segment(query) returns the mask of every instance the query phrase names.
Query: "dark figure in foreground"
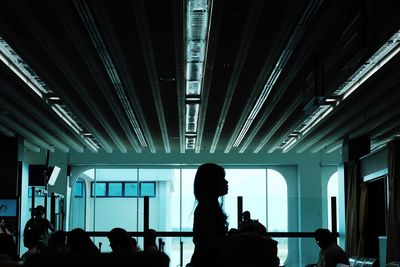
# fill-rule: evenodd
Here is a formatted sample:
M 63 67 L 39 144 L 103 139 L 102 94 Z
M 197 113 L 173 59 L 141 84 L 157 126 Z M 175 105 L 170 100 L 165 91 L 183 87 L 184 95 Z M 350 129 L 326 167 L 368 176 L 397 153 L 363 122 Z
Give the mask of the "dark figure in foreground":
M 23 262 L 29 257 L 33 255 L 39 254 L 44 248 L 44 246 L 42 242 L 41 241 L 41 237 L 40 233 L 39 233 L 32 228 L 26 226 L 23 235 L 23 241 L 24 245 L 28 250 L 20 256 L 20 262 L 24 263 Z
M 240 232 L 228 236 L 223 255 L 223 267 L 248 267 L 259 266 L 272 267 L 279 266 L 279 259 L 277 256 L 277 242 L 269 237 L 260 234 L 256 232 Z
M 251 215 L 249 211 L 244 211 L 242 215 L 243 220 L 242 221 L 239 225 L 239 231 L 242 232 L 256 232 L 262 235 L 267 235 L 267 230 L 265 226 L 257 220 L 255 219 L 251 219 Z
M 67 240 L 67 245 L 72 253 L 96 253 L 94 254 L 100 253 L 99 249 L 96 246 L 91 239 L 88 233 L 84 230 L 80 228 L 75 228 L 68 233 Z
M 228 183 L 225 179 L 225 172 L 224 168 L 216 164 L 211 163 L 207 163 L 200 166 L 196 173 L 194 181 L 194 194 L 197 201 L 197 205 L 194 212 L 193 239 L 195 246 L 194 252 L 192 256 L 191 261 L 187 266 L 198 267 L 206 267 L 222 266 L 222 258 L 224 245 L 226 240 L 227 230 L 227 217 L 223 211 L 218 198 L 228 193 Z
M 315 239 L 320 248 L 319 259 L 317 264 L 311 264 L 306 266 L 311 267 L 334 267 L 340 263 L 349 265 L 349 261 L 348 257 L 342 248 L 337 245 L 336 238 L 330 231 L 331 230 L 325 229 L 320 228 L 315 231 Z
M 116 227 L 118 228 L 113 228 L 107 235 L 108 238 L 110 243 L 110 246 L 113 252 L 133 252 L 137 251 L 136 245 L 133 240 L 125 229 Z
M 12 235 L 7 234 L 5 233 L 0 233 L 0 262 L 3 261 L 16 261 L 18 257 L 17 256 L 17 247 Z
M 242 215 L 242 222 L 239 224 L 238 235 L 230 235 L 228 241 L 225 253 L 225 266 L 231 266 L 229 267 L 240 266 L 279 266 L 280 260 L 277 254 L 277 242 L 268 236 L 266 227 L 256 219 L 252 219 L 249 211 L 244 211 Z
M 45 209 L 43 206 L 39 205 L 33 210 L 33 216 L 27 222 L 24 229 L 24 233 L 29 230 L 31 230 L 37 234 L 39 235 L 39 239 L 42 244 L 42 246 L 47 247 L 48 243 L 49 231 L 54 232 L 55 230 L 54 226 L 52 225 L 50 221 L 45 218 Z
M 148 229 L 146 233 L 146 246 L 144 250 L 147 251 L 158 251 L 158 248 L 156 243 L 157 233 L 154 229 Z
M 62 230 L 58 230 L 51 234 L 50 233 L 49 239 L 48 250 L 52 252 L 57 253 L 69 252 L 69 248 L 67 246 L 67 242 L 66 244 L 67 238 L 67 234 L 66 232 Z

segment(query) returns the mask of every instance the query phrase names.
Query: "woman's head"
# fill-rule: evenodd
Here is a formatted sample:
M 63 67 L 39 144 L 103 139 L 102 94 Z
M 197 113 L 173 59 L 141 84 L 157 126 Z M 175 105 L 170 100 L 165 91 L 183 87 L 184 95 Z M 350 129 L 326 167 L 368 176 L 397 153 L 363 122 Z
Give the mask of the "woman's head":
M 225 171 L 223 167 L 219 165 L 212 163 L 205 163 L 200 166 L 197 170 L 195 177 L 194 184 L 194 194 L 197 200 L 200 201 L 204 199 L 208 199 L 208 200 L 212 199 L 217 198 L 224 195 L 228 193 L 228 183 L 225 179 Z

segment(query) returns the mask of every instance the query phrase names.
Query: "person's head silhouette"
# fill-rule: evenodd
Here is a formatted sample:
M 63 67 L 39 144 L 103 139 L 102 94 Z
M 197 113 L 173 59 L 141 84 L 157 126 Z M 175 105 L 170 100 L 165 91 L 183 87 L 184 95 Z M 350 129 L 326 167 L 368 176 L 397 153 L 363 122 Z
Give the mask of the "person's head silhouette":
M 205 163 L 200 166 L 197 170 L 195 177 L 194 184 L 194 194 L 196 198 L 199 202 L 203 200 L 211 200 L 227 194 L 228 192 L 228 183 L 225 179 L 225 171 L 223 167 L 213 163 Z
M 250 211 L 245 211 L 242 213 L 242 217 L 243 221 L 249 221 L 251 220 L 251 216 Z
M 334 240 L 334 236 L 329 229 L 324 229 L 320 228 L 316 230 L 315 231 L 315 238 L 316 242 L 322 249 L 326 249 Z
M 108 238 L 110 242 L 110 246 L 113 252 L 132 251 L 134 251 L 135 244 L 133 244 L 133 242 L 130 236 L 126 230 L 122 228 L 116 227 L 117 228 L 113 228 L 107 235 L 107 239 Z
M 34 210 L 34 217 L 40 218 L 44 216 L 45 212 L 45 210 L 44 206 L 40 205 L 38 205 Z

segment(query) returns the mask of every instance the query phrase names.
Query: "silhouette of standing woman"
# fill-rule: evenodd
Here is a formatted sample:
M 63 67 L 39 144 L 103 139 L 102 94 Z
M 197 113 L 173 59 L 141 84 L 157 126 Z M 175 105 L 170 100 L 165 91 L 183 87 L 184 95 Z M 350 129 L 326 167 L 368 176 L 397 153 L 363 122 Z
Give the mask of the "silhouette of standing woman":
M 190 263 L 186 266 L 199 267 L 206 267 L 221 266 L 223 249 L 228 229 L 227 224 L 227 217 L 223 211 L 218 198 L 228 193 L 228 183 L 225 179 L 225 172 L 224 168 L 216 164 L 210 163 L 205 163 L 199 167 L 196 173 L 194 181 L 194 193 L 197 203 L 194 214 L 193 234 L 194 234 L 193 240 L 195 247 Z

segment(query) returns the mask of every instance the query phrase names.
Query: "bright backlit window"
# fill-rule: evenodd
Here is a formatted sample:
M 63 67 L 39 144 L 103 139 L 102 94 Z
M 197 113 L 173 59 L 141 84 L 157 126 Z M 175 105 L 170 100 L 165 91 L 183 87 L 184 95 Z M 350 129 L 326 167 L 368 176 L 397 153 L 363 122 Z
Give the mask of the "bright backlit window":
M 332 225 L 331 206 L 331 197 L 336 197 L 336 204 L 337 206 L 338 194 L 338 173 L 336 172 L 334 173 L 333 173 L 329 179 L 327 186 L 327 200 L 328 210 L 328 228 L 331 229 L 332 229 Z M 338 222 L 337 220 L 337 224 L 338 226 Z

